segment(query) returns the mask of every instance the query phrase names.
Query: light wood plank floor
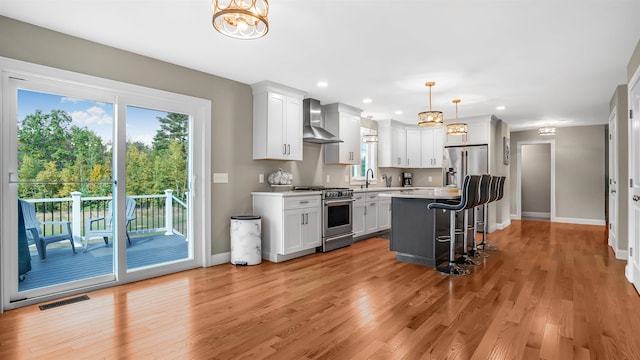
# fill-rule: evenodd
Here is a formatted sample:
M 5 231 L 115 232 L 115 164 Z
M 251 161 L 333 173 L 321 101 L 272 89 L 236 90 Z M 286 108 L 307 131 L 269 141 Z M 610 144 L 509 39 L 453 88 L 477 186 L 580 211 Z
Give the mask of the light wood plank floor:
M 640 359 L 640 297 L 624 277 L 624 261 L 616 260 L 606 245 L 604 227 L 558 224 L 535 221 L 513 221 L 510 227 L 490 235 L 490 241 L 500 247 L 467 277 L 451 278 L 437 273 L 434 269 L 397 262 L 385 239 L 370 239 L 327 254 L 317 254 L 279 264 L 265 262 L 259 266 L 241 267 L 226 265 L 189 271 L 90 293 L 91 300 L 42 311 L 35 306 L 8 311 L 0 317 L 0 359 L 403 359 Z

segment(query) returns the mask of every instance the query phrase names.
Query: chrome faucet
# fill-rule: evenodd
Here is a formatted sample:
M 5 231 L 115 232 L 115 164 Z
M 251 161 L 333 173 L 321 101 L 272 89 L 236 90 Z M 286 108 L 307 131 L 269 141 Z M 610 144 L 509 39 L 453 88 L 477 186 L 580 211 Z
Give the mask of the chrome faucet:
M 370 171 L 371 173 L 371 179 L 374 179 L 374 174 L 372 169 L 371 168 L 367 170 L 365 178 L 365 188 L 369 189 L 368 188 L 369 184 L 369 178 L 368 176 Z

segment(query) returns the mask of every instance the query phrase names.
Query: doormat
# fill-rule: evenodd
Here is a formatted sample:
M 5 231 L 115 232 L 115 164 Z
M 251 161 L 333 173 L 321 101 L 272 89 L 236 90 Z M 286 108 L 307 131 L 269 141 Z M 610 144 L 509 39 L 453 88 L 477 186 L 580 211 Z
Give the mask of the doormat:
M 76 297 L 67 299 L 54 302 L 42 305 L 39 306 L 40 310 L 45 310 L 62 306 L 90 299 L 87 295 L 84 295 Z

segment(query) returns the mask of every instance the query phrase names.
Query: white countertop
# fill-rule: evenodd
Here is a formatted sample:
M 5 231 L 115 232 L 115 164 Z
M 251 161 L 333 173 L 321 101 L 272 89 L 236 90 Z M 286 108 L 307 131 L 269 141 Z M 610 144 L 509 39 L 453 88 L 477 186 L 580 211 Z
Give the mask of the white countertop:
M 310 196 L 317 195 L 319 196 L 323 193 L 320 191 L 271 191 L 269 192 L 251 192 L 251 195 L 270 196 L 284 197 L 305 196 Z
M 411 191 L 403 191 L 405 192 L 397 191 L 380 193 L 379 197 L 403 198 L 434 199 L 455 199 L 459 197 L 460 193 L 458 189 L 444 188 L 430 188 L 428 189 L 422 189 Z

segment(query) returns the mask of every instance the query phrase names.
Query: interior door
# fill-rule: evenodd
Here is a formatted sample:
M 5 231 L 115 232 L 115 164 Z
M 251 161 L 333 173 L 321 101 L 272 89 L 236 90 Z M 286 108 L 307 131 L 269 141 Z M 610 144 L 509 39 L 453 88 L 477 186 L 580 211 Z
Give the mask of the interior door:
M 629 90 L 630 125 L 629 132 L 629 144 L 631 151 L 629 158 L 630 186 L 629 213 L 629 233 L 630 237 L 629 242 L 629 253 L 627 269 L 627 276 L 633 283 L 637 289 L 640 289 L 640 257 L 638 251 L 640 247 L 640 69 L 634 75 L 630 83 Z
M 610 115 L 609 122 L 609 196 L 608 221 L 609 225 L 608 240 L 608 244 L 617 250 L 617 228 L 618 224 L 617 211 L 618 198 L 617 187 L 618 180 L 617 163 L 618 154 L 617 153 L 617 143 L 616 132 L 617 114 L 615 107 Z

